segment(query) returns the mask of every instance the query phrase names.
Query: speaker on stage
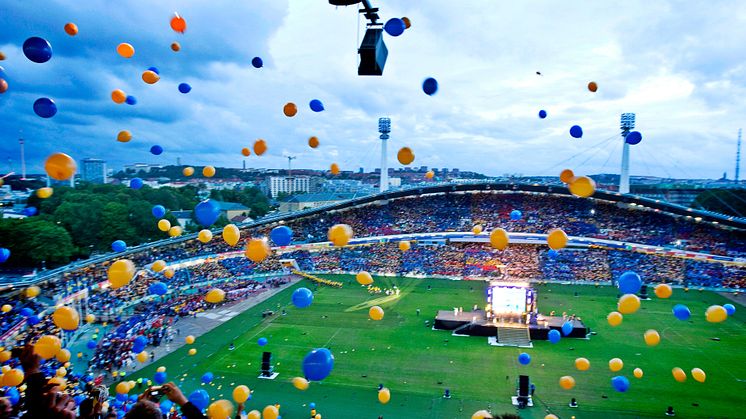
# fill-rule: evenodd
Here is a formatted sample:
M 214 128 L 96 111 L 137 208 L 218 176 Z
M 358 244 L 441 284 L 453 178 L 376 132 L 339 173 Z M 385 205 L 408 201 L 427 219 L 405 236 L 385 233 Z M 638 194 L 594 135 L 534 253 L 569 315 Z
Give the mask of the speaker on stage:
M 358 51 L 360 57 L 360 61 L 358 71 L 358 75 L 373 75 L 378 76 L 382 75 L 388 52 L 383 39 L 383 29 L 379 28 L 368 28 L 365 33 L 363 40 Z
M 528 397 L 529 395 L 529 376 L 525 375 L 520 375 L 519 378 L 519 383 L 518 396 L 521 397 Z
M 261 375 L 265 377 L 268 377 L 272 375 L 271 356 L 271 352 L 263 352 L 262 358 L 261 369 Z

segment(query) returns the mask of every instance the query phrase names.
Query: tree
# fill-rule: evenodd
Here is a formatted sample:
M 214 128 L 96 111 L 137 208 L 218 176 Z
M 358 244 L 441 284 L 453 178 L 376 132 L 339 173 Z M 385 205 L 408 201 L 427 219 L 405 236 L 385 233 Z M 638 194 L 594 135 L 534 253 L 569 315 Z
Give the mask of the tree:
M 36 217 L 29 217 L 24 219 L 2 220 L 0 224 L 0 234 L 2 234 L 4 246 L 10 249 L 12 256 L 8 263 L 15 266 L 40 266 L 44 263 L 48 268 L 68 263 L 75 250 L 71 237 L 65 229 L 55 223 Z

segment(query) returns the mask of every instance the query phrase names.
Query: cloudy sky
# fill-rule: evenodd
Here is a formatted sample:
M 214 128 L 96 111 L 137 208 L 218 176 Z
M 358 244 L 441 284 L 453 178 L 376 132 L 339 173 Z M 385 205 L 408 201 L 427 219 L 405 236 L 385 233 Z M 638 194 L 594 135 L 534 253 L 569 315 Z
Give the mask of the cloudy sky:
M 322 0 L 185 1 L 101 0 L 0 0 L 0 49 L 7 57 L 0 64 L 10 89 L 0 96 L 0 173 L 20 169 L 17 138 L 26 138 L 29 170 L 40 172 L 45 156 L 59 150 L 77 158 L 103 158 L 116 168 L 131 162 L 174 164 L 178 156 L 186 164 L 241 167 L 240 149 L 263 137 L 270 150 L 263 157 L 247 157 L 247 167 L 286 167 L 286 155 L 297 156 L 294 167 L 325 168 L 336 161 L 343 170 L 372 169 L 378 165 L 377 118 L 388 115 L 394 123 L 388 158 L 394 163 L 397 148 L 408 145 L 416 154 L 415 166 L 456 167 L 497 175 L 508 173 L 555 175 L 566 166 L 580 173 L 618 173 L 623 140 L 618 136 L 620 112 L 635 112 L 644 142 L 632 148 L 632 175 L 719 178 L 725 170 L 733 177 L 738 127 L 746 126 L 746 1 L 534 1 L 372 0 L 384 20 L 407 15 L 413 26 L 397 38 L 385 36 L 389 54 L 383 77 L 357 77 L 357 48 L 365 27 L 354 7 L 335 7 Z M 55 51 L 49 63 L 35 64 L 25 58 L 20 47 L 30 35 L 47 38 Z M 34 115 L 31 104 L 40 96 L 54 99 L 60 112 L 49 120 Z M 137 97 L 137 106 L 114 104 L 109 97 L 115 88 Z M 171 31 L 168 21 L 176 10 L 187 20 L 188 28 L 184 35 Z M 440 88 L 434 97 L 422 93 L 421 82 L 429 76 L 437 78 Z M 162 72 L 156 85 L 143 84 L 141 73 L 152 65 Z M 117 56 L 116 45 L 128 41 L 137 49 L 132 60 Z M 298 103 L 299 115 L 288 119 L 281 111 L 286 102 Z M 310 99 L 321 99 L 327 110 L 316 114 L 307 107 Z M 116 134 L 125 128 L 134 134 L 131 143 L 117 143 Z M 76 22 L 80 34 L 71 38 L 62 30 L 66 22 Z M 576 123 L 584 128 L 583 139 L 572 139 L 567 130 Z M 319 136 L 322 145 L 313 151 L 306 144 L 310 135 Z M 188 82 L 194 90 L 185 95 L 177 91 L 178 83 Z M 262 70 L 250 66 L 254 55 L 264 58 Z M 166 150 L 158 157 L 148 152 L 155 143 Z M 589 80 L 599 84 L 596 94 L 586 90 Z M 176 40 L 183 48 L 177 54 L 168 47 Z M 537 118 L 539 109 L 548 111 L 548 119 Z

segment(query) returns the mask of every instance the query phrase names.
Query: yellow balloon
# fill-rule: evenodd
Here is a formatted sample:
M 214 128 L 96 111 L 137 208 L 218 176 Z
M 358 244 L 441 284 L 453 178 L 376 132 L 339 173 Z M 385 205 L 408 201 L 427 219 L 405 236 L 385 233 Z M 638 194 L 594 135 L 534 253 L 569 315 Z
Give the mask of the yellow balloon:
M 659 298 L 666 299 L 672 296 L 672 289 L 670 285 L 666 284 L 659 284 L 655 286 L 654 291 L 655 295 Z
M 292 383 L 295 388 L 299 390 L 304 391 L 309 388 L 309 384 L 308 380 L 302 377 L 295 377 L 292 379 Z
M 639 379 L 643 377 L 643 370 L 639 368 L 635 368 L 633 371 L 633 373 L 634 377 Z
M 183 175 L 187 177 L 192 176 L 194 173 L 194 168 L 192 167 L 185 167 L 182 171 Z
M 722 306 L 718 305 L 711 305 L 706 311 L 706 321 L 713 323 L 719 323 L 725 321 L 728 317 L 726 309 Z
M 11 370 L 12 367 L 9 365 L 3 365 L 1 368 L 2 373 L 4 374 Z
M 125 286 L 131 281 L 135 274 L 136 269 L 134 263 L 127 259 L 120 259 L 111 264 L 108 270 L 108 279 L 111 285 L 112 289 L 116 289 Z
M 235 402 L 239 403 L 243 403 L 247 401 L 251 393 L 249 388 L 244 385 L 238 385 L 233 391 L 232 395 Z
M 493 417 L 488 411 L 484 410 L 480 410 L 472 414 L 472 415 L 471 419 L 492 419 Z
M 48 384 L 52 384 L 56 385 L 59 389 L 61 391 L 66 389 L 67 385 L 67 383 L 65 379 L 60 377 L 54 377 L 48 380 Z
M 589 197 L 595 192 L 596 185 L 594 181 L 590 178 L 586 176 L 577 176 L 572 179 L 568 186 L 571 193 L 576 196 L 584 198 Z
M 473 234 L 478 235 L 482 233 L 483 229 L 483 227 L 482 226 L 477 224 L 473 226 L 472 231 Z
M 80 317 L 78 312 L 74 308 L 66 306 L 62 306 L 57 308 L 54 312 L 52 317 L 55 325 L 61 329 L 68 331 L 72 331 L 78 329 L 80 321 Z
M 216 173 L 216 169 L 212 166 L 205 166 L 202 171 L 203 176 L 206 177 L 210 178 L 214 176 Z
M 91 313 L 87 314 L 85 318 L 86 322 L 90 324 L 91 323 L 95 322 L 96 318 L 94 314 L 89 314 Z
M 36 194 L 39 198 L 44 199 L 51 197 L 53 194 L 53 189 L 50 187 L 45 187 L 38 189 L 36 192 Z
M 148 359 L 148 355 L 146 351 L 141 351 L 143 352 L 138 353 L 136 357 L 137 360 L 141 363 L 145 363 Z
M 194 348 L 190 348 L 192 349 L 189 349 L 188 354 L 192 356 L 196 354 L 197 352 L 198 351 Z
M 164 232 L 168 232 L 171 227 L 171 224 L 169 220 L 166 219 L 162 219 L 158 221 L 158 229 Z
M 369 310 L 369 316 L 372 320 L 377 321 L 378 321 L 382 320 L 384 316 L 384 312 L 382 308 L 378 306 L 372 306 Z
M 163 271 L 163 275 L 167 278 L 172 278 L 175 274 L 175 273 L 174 269 L 170 268 L 168 268 Z
M 198 234 L 198 240 L 203 243 L 207 243 L 212 240 L 213 235 L 211 231 L 207 229 L 202 229 Z
M 165 270 L 166 265 L 165 261 L 161 260 L 156 260 L 151 266 L 151 270 L 154 272 L 161 272 L 164 268 Z
M 11 369 L 3 374 L 3 386 L 14 387 L 18 386 L 24 381 L 24 372 L 19 369 Z
M 173 226 L 169 228 L 168 233 L 170 237 L 177 237 L 181 235 L 182 233 L 182 228 L 179 226 Z
M 372 276 L 366 271 L 360 271 L 356 276 L 356 281 L 362 285 L 368 285 L 374 282 Z
M 645 342 L 648 346 L 657 346 L 660 342 L 660 336 L 658 332 L 656 330 L 650 329 L 651 330 L 647 330 L 644 334 L 644 338 Z
M 71 356 L 71 354 L 69 350 L 65 349 L 61 349 L 56 355 L 56 358 L 58 362 L 62 363 L 66 363 L 70 360 Z
M 564 376 L 560 378 L 559 383 L 562 388 L 566 390 L 568 390 L 572 389 L 575 385 L 575 381 L 573 377 L 569 376 Z
M 40 337 L 34 345 L 34 353 L 38 355 L 43 359 L 50 359 L 56 356 L 60 352 L 61 348 L 61 343 L 60 339 L 56 336 L 52 335 L 45 335 Z
M 330 166 L 330 173 L 333 175 L 338 175 L 340 172 L 341 171 L 339 165 L 336 163 L 332 163 Z
M 166 367 L 164 366 L 159 366 L 156 371 L 159 372 L 164 372 L 166 371 Z
M 575 366 L 578 370 L 583 371 L 587 371 L 590 367 L 590 363 L 588 359 L 584 358 L 580 357 L 582 358 L 577 358 L 575 361 Z
M 616 311 L 612 311 L 614 312 L 609 313 L 607 317 L 607 320 L 610 325 L 615 327 L 622 323 L 623 318 L 622 314 Z
M 223 399 L 214 402 L 209 405 L 207 411 L 207 417 L 210 419 L 228 419 L 232 417 L 234 408 L 232 403 L 230 401 Z
M 625 294 L 620 297 L 617 308 L 620 313 L 625 314 L 631 314 L 636 312 L 640 307 L 640 298 L 633 294 Z
M 63 376 L 67 375 L 67 370 L 63 367 L 61 367 L 56 370 L 56 376 L 61 377 L 65 377 Z
M 685 382 L 687 377 L 686 378 L 686 373 L 681 368 L 677 367 L 676 367 L 672 369 L 672 374 L 675 380 L 679 382 Z
M 253 410 L 249 412 L 247 416 L 247 419 L 261 419 L 261 413 L 257 410 Z
M 229 224 L 224 227 L 222 232 L 222 236 L 226 243 L 231 246 L 235 246 L 238 242 L 240 238 L 240 232 L 238 228 L 233 224 Z
M 271 250 L 266 241 L 258 238 L 254 238 L 249 240 L 247 247 L 245 251 L 245 256 L 251 260 L 258 263 L 267 258 L 271 254 Z
M 12 355 L 10 351 L 5 350 L 1 352 L 0 353 L 0 363 L 3 363 L 7 361 L 11 358 Z
M 430 180 L 434 178 L 435 174 L 434 171 L 431 170 L 427 172 L 426 171 L 425 178 Z
M 188 335 L 187 337 L 186 335 L 185 342 L 187 344 L 193 344 L 195 341 L 195 337 L 192 335 Z
M 262 416 L 263 419 L 277 419 L 278 415 L 279 415 L 279 411 L 276 406 L 272 405 L 268 405 L 263 409 Z
M 41 291 L 39 287 L 37 286 L 30 286 L 25 290 L 25 294 L 27 298 L 33 298 L 39 295 Z
M 706 375 L 704 371 L 702 369 L 698 368 L 694 368 L 691 370 L 691 374 L 695 381 L 702 383 L 704 383 L 706 379 Z
M 8 304 L 3 304 L 1 310 L 3 313 L 7 313 L 11 311 L 12 310 L 12 306 Z
M 561 249 L 567 246 L 568 241 L 568 237 L 564 231 L 560 229 L 553 229 L 548 232 L 547 239 L 548 246 L 552 249 L 557 250 Z
M 609 367 L 612 372 L 616 372 L 621 370 L 623 367 L 623 361 L 619 358 L 614 358 L 609 361 Z
M 385 387 L 378 391 L 378 399 L 381 404 L 387 404 L 390 400 L 390 390 Z
M 508 247 L 509 239 L 508 235 L 505 229 L 497 228 L 491 232 L 490 237 L 490 242 L 492 247 L 499 250 L 503 250 Z
M 206 293 L 205 300 L 210 303 L 219 303 L 223 301 L 225 297 L 225 294 L 223 290 L 218 288 L 214 288 L 210 290 Z
M 339 247 L 347 245 L 353 236 L 353 230 L 349 225 L 345 224 L 337 224 L 328 229 L 328 238 L 334 245 Z
M 408 251 L 411 247 L 411 245 L 409 241 L 400 241 L 398 245 L 399 249 L 402 251 Z
M 544 419 L 559 419 L 556 415 L 552 414 L 549 414 L 545 416 Z

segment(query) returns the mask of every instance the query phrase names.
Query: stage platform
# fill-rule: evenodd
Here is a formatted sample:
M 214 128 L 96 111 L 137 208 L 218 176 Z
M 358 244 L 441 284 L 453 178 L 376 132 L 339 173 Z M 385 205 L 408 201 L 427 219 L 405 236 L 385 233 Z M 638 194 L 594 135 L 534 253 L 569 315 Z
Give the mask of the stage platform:
M 496 336 L 498 327 L 508 328 L 510 327 L 523 328 L 527 326 L 519 322 L 517 315 L 513 322 L 508 321 L 496 322 L 487 319 L 486 312 L 482 310 L 455 313 L 453 310 L 439 310 L 435 319 L 434 328 L 440 330 L 449 330 L 459 335 L 482 336 L 488 337 Z M 560 331 L 562 326 L 567 320 L 560 316 L 546 316 L 539 314 L 536 323 L 528 325 L 529 333 L 531 340 L 547 340 L 549 331 L 553 329 Z M 579 338 L 586 338 L 590 333 L 590 329 L 586 327 L 582 321 L 576 319 L 572 320 L 573 328 L 571 333 L 564 337 Z

